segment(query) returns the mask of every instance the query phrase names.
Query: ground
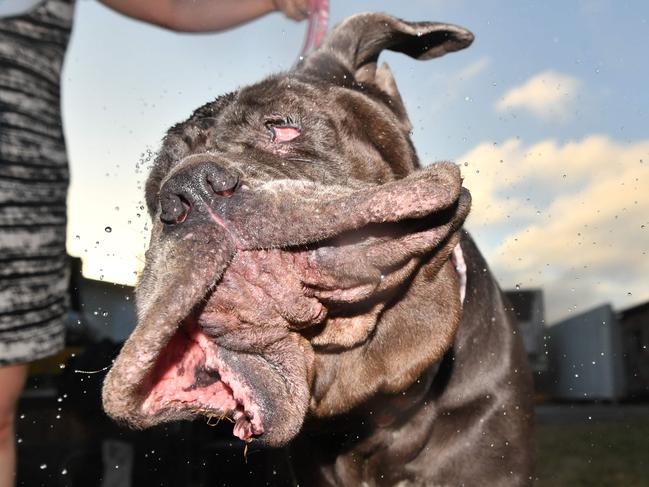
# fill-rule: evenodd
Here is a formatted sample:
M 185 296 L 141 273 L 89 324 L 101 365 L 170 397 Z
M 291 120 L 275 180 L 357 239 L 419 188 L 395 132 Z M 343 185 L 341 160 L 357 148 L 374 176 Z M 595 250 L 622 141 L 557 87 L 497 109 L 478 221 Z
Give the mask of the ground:
M 636 404 L 560 404 L 537 407 L 539 421 L 537 432 L 538 458 L 535 487 L 593 487 L 597 486 L 644 487 L 649 486 L 649 406 Z
M 187 423 L 164 426 L 151 430 L 135 432 L 118 427 L 100 411 L 99 396 L 102 374 L 86 375 L 70 373 L 55 380 L 32 379 L 20 404 L 18 421 L 19 463 L 18 486 L 27 487 L 132 487 L 267 486 L 282 487 L 291 485 L 286 455 L 282 452 L 250 447 L 245 458 L 242 443 L 232 437 L 230 423 L 211 429 L 203 423 Z M 538 461 L 535 486 L 577 487 L 581 486 L 632 487 L 649 486 L 649 404 L 546 404 L 537 406 L 537 427 Z

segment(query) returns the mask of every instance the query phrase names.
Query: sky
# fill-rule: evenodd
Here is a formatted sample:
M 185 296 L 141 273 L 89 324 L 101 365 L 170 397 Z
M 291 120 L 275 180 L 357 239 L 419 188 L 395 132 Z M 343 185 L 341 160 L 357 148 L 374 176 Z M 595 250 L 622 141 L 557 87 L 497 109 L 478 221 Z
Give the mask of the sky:
M 330 1 L 332 25 L 351 14 L 363 11 L 382 11 L 413 21 L 431 20 L 459 24 L 476 34 L 474 45 L 463 51 L 422 63 L 396 53 L 381 55 L 392 69 L 414 126 L 413 140 L 423 163 L 452 159 L 462 167 L 465 186 L 472 192 L 473 206 L 467 225 L 503 288 L 543 288 L 548 323 L 608 302 L 618 310 L 649 300 L 649 68 L 645 52 L 649 42 L 649 3 L 643 1 L 585 0 L 562 1 L 500 0 L 487 2 L 476 0 Z M 186 117 L 197 107 L 219 95 L 289 68 L 295 61 L 305 36 L 305 26 L 274 13 L 235 30 L 217 34 L 178 34 L 122 17 L 93 0 L 79 0 L 73 36 L 65 65 L 63 85 L 64 121 L 72 174 L 69 207 L 68 252 L 83 258 L 86 277 L 133 285 L 141 268 L 150 226 L 143 201 L 143 182 L 166 129 Z

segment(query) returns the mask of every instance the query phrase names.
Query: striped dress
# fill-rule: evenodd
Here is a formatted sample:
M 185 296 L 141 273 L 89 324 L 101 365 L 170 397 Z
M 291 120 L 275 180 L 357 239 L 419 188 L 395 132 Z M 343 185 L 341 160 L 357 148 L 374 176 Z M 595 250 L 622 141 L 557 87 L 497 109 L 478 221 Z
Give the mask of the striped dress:
M 65 247 L 66 223 L 66 197 L 69 175 L 60 109 L 60 77 L 63 60 L 70 34 L 74 10 L 74 0 L 46 0 L 24 14 L 0 19 L 0 366 L 27 362 L 56 353 L 64 345 L 64 319 L 67 304 L 68 260 Z

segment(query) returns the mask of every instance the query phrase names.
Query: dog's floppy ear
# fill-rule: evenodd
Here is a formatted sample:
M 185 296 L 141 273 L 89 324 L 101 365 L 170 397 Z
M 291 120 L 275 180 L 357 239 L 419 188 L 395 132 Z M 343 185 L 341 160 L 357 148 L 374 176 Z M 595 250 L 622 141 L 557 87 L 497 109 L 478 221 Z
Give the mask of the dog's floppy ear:
M 409 290 L 396 302 L 380 300 L 360 313 L 358 308 L 352 317 L 338 313 L 328 319 L 323 330 L 311 339 L 311 343 L 323 352 L 317 354 L 318 370 L 313 387 L 311 411 L 315 416 L 325 417 L 347 412 L 376 394 L 399 394 L 405 391 L 419 378 L 426 380 L 422 374 L 442 358 L 452 345 L 461 317 L 460 278 L 449 258 L 461 235 L 456 231 L 439 245 L 432 256 L 404 281 Z M 339 353 L 326 353 L 330 350 Z
M 377 68 L 377 60 L 383 49 L 402 53 L 419 60 L 427 60 L 469 47 L 475 37 L 471 32 L 461 27 L 451 24 L 435 22 L 409 22 L 381 13 L 364 13 L 352 16 L 334 28 L 322 45 L 299 64 L 297 70 L 335 82 L 344 84 L 353 81 L 376 86 L 391 98 L 393 107 L 398 110 L 403 119 L 407 121 L 405 109 L 391 72 L 386 63 Z
M 298 65 L 298 70 L 324 76 L 338 76 L 341 67 L 356 77 L 359 81 L 372 82 L 376 72 L 376 64 L 380 53 L 384 50 L 400 52 L 419 60 L 427 60 L 469 47 L 475 37 L 471 32 L 461 27 L 451 24 L 435 22 L 409 22 L 381 13 L 364 13 L 353 16 L 336 26 L 321 46 Z
M 438 162 L 401 179 L 377 185 L 345 186 L 324 185 L 296 180 L 275 181 L 259 187 L 253 192 L 243 192 L 237 196 L 238 204 L 225 208 L 223 215 L 236 235 L 238 248 L 243 250 L 281 248 L 305 245 L 323 241 L 350 231 L 362 230 L 367 227 L 394 224 L 402 222 L 420 222 L 454 212 L 461 200 L 462 180 L 458 166 L 448 162 Z
M 371 303 L 364 312 L 358 313 L 358 306 L 351 306 L 357 312 L 351 317 L 340 316 L 330 319 L 326 327 L 311 341 L 315 345 L 348 348 L 364 342 L 373 331 L 391 293 L 409 280 L 422 263 L 427 263 L 428 273 L 437 273 L 448 260 L 459 239 L 459 231 L 470 209 L 470 193 L 463 188 L 455 205 L 437 214 L 415 221 L 410 221 L 391 226 L 388 232 L 376 238 L 340 246 L 325 246 L 308 253 L 304 284 L 320 301 L 336 306 L 364 303 Z M 454 319 L 460 314 L 450 313 L 440 317 L 438 323 L 440 343 L 446 343 L 458 323 Z M 440 297 L 442 301 L 458 304 L 446 295 Z M 440 294 L 457 294 L 449 289 L 441 289 Z M 438 350 L 445 350 L 445 346 L 439 345 Z

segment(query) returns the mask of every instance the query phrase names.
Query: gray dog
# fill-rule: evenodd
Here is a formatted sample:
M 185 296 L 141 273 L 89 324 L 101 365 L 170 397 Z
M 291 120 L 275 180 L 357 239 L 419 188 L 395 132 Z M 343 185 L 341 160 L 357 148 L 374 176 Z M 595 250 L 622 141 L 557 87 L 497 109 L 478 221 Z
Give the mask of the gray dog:
M 347 19 L 293 71 L 275 76 L 206 104 L 168 132 L 146 185 L 146 201 L 154 222 L 146 263 L 137 291 L 139 322 L 107 377 L 102 395 L 107 414 L 136 428 L 200 416 L 230 418 L 236 437 L 273 446 L 290 445 L 300 485 L 454 485 L 479 486 L 531 484 L 531 388 L 521 344 L 500 292 L 477 249 L 461 227 L 470 209 L 470 196 L 454 163 L 438 163 L 422 169 L 409 138 L 410 124 L 389 68 L 376 62 L 384 48 L 424 60 L 468 47 L 474 38 L 467 30 L 450 24 L 405 22 L 383 14 L 362 14 Z

